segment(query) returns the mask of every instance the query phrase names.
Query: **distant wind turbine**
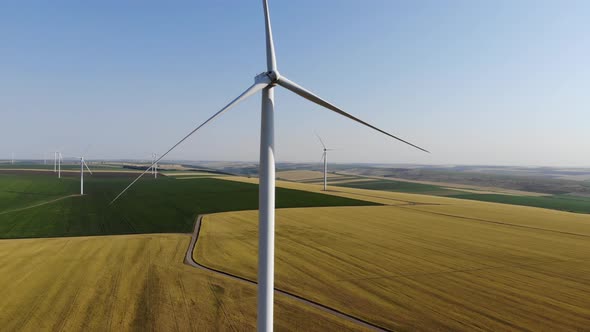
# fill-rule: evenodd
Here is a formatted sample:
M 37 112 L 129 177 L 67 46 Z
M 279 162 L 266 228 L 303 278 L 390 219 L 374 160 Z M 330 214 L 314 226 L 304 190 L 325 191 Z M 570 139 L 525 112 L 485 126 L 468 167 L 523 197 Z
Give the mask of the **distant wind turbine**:
M 328 149 L 319 135 L 316 132 L 316 135 L 318 138 L 323 147 L 323 152 L 322 156 L 323 164 L 323 173 L 324 177 L 323 186 L 323 190 L 326 191 L 327 189 L 327 151 L 332 151 L 335 149 Z
M 62 154 L 61 152 L 57 152 L 57 166 L 58 178 L 61 179 L 61 166 L 63 159 Z
M 266 36 L 266 51 L 267 71 L 256 76 L 252 85 L 236 98 L 189 133 L 153 162 L 151 167 L 155 166 L 158 162 L 198 130 L 218 116 L 254 94 L 262 91 L 261 123 L 259 181 L 259 231 L 257 313 L 257 325 L 258 331 L 273 331 L 274 274 L 275 196 L 275 160 L 274 137 L 274 88 L 280 86 L 310 101 L 352 120 L 411 146 L 425 152 L 429 151 L 393 135 L 370 124 L 344 111 L 278 73 L 268 5 L 267 0 L 263 0 Z M 111 201 L 111 205 L 120 197 L 150 169 L 148 168 L 142 173 Z
M 93 174 L 84 160 L 84 157 L 80 157 L 80 195 L 84 195 L 84 167 L 86 167 L 86 168 L 91 175 Z

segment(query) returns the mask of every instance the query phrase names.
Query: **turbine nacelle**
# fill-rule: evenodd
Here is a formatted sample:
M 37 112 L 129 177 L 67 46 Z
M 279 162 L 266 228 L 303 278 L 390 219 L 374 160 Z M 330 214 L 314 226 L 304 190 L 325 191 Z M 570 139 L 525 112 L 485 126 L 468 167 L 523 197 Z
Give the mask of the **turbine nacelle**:
M 279 84 L 279 81 L 281 77 L 278 71 L 274 70 L 264 72 L 260 74 L 255 77 L 255 84 L 261 84 L 274 85 L 272 86 Z

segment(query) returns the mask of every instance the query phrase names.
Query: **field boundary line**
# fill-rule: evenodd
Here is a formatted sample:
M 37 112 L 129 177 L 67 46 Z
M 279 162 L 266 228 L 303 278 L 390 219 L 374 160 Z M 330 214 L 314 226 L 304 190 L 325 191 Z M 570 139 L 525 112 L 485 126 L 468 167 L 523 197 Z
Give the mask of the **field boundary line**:
M 480 218 L 449 214 L 446 213 L 424 210 L 412 207 L 404 206 L 397 206 L 397 207 L 425 213 L 430 214 L 439 215 L 461 219 L 493 224 L 501 225 L 510 227 L 530 229 L 535 230 L 556 233 L 566 235 L 582 237 L 590 237 L 590 235 L 568 232 L 538 227 L 524 225 L 520 225 L 501 221 L 497 221 L 484 219 Z
M 363 281 L 369 280 L 386 279 L 409 278 L 435 276 L 459 273 L 466 273 L 493 270 L 501 270 L 528 267 L 535 267 L 541 265 L 570 262 L 576 261 L 585 262 L 588 260 L 584 258 L 576 258 L 572 259 L 558 259 L 534 263 L 527 263 L 513 264 L 494 266 L 490 266 L 478 268 L 473 268 L 457 269 L 445 271 L 425 273 L 403 274 L 379 276 L 367 277 L 361 278 L 341 279 L 335 280 L 340 282 Z
M 406 203 L 406 205 L 425 205 L 429 204 L 436 205 L 447 205 L 440 203 L 421 203 L 402 199 L 383 196 L 371 195 L 364 193 L 352 192 L 344 190 L 347 187 L 336 186 L 336 185 L 325 191 L 312 188 L 291 188 L 280 183 L 276 185 L 278 187 L 288 189 L 320 194 L 366 201 L 366 198 L 360 198 L 357 196 L 375 198 L 391 201 L 388 203 L 383 203 L 372 201 L 368 201 L 369 202 L 384 206 L 401 206 L 393 203 L 398 202 Z M 219 178 L 215 179 L 245 183 L 252 183 L 254 182 L 247 181 L 242 177 L 233 178 L 230 176 Z M 315 185 L 292 181 L 282 181 L 290 184 L 309 185 Z M 431 196 L 429 197 L 441 198 L 437 196 L 417 194 L 413 194 L 411 195 Z M 374 191 L 380 191 L 368 189 L 361 189 L 359 190 Z M 358 188 L 348 188 L 351 189 L 360 189 Z M 335 187 L 341 190 L 333 189 Z M 388 192 L 395 194 L 396 192 Z M 318 188 L 321 185 L 317 184 Z M 405 192 L 400 194 L 406 194 Z M 349 195 L 350 197 L 344 195 Z
M 491 186 L 482 186 L 450 182 L 426 180 L 415 180 L 396 177 L 392 177 L 368 175 L 363 175 L 338 171 L 332 173 L 345 176 L 354 176 L 365 179 L 382 180 L 396 182 L 416 183 L 418 184 L 431 185 L 443 187 L 448 187 L 455 190 L 463 189 L 481 191 L 487 191 L 494 192 L 495 194 L 515 196 L 533 196 L 538 197 L 549 196 L 552 194 L 515 189 L 504 188 Z
M 39 203 L 29 206 L 21 208 L 5 211 L 0 212 L 0 215 L 2 215 L 10 213 L 17 212 L 37 207 L 44 205 L 53 203 L 68 198 L 80 196 L 79 194 L 73 194 L 71 195 L 63 196 L 52 200 Z
M 289 298 L 310 306 L 356 324 L 374 331 L 392 331 L 365 320 L 358 318 L 322 304 L 287 291 L 282 290 L 275 287 L 275 293 L 280 294 Z M 184 263 L 195 268 L 222 275 L 241 282 L 245 282 L 254 285 L 258 283 L 249 279 L 220 270 L 209 267 L 194 260 L 193 254 L 200 232 L 202 220 L 208 214 L 199 214 L 196 219 L 190 243 L 185 256 Z

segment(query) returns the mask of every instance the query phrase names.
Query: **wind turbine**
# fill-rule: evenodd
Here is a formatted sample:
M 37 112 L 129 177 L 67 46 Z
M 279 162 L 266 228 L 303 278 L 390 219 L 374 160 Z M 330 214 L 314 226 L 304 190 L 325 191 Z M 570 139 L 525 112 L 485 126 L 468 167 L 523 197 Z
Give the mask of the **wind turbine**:
M 84 157 L 80 157 L 80 194 L 81 196 L 84 195 L 84 167 L 86 167 L 86 168 L 91 175 L 93 174 L 84 160 Z
M 322 156 L 323 164 L 324 173 L 323 171 L 324 176 L 323 189 L 325 192 L 327 189 L 327 151 L 331 151 L 334 149 L 328 149 L 319 135 L 316 132 L 316 135 L 318 138 L 323 147 L 323 152 Z
M 61 152 L 57 152 L 56 154 L 57 158 L 57 164 L 58 178 L 61 179 L 61 164 L 63 160 L 62 154 Z
M 426 150 L 376 127 L 344 111 L 283 76 L 278 72 L 267 0 L 263 0 L 265 23 L 267 71 L 256 76 L 253 84 L 240 95 L 189 133 L 153 162 L 151 167 L 153 167 L 163 158 L 198 130 L 221 114 L 235 106 L 242 101 L 259 92 L 262 92 L 259 180 L 259 231 L 258 264 L 257 319 L 257 331 L 273 331 L 274 271 L 275 209 L 275 160 L 274 137 L 274 88 L 280 86 L 310 101 L 352 120 L 411 146 L 425 152 Z M 111 205 L 120 197 L 150 169 L 148 168 L 142 173 L 111 201 Z
M 11 153 L 11 164 L 14 165 L 14 153 Z

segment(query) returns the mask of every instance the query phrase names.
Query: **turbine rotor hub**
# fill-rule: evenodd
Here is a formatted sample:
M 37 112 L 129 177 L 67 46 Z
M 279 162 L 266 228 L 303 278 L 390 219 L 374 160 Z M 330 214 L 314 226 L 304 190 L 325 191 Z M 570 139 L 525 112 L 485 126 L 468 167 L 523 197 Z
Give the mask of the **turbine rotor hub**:
M 266 73 L 267 77 L 272 81 L 270 82 L 277 83 L 280 77 L 280 75 L 278 71 L 274 71 L 272 70 L 267 72 Z

